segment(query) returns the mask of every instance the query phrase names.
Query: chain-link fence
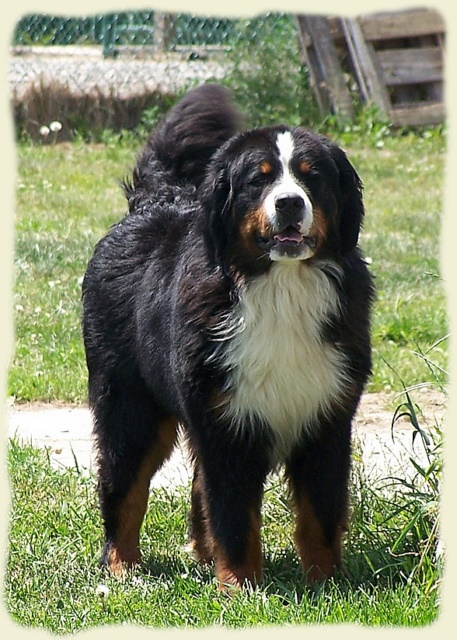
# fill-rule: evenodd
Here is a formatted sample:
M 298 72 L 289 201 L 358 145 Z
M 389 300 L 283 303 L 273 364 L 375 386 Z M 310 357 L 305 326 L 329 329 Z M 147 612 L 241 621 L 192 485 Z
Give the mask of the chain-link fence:
M 153 122 L 183 90 L 201 82 L 216 81 L 229 85 L 241 107 L 245 107 L 254 126 L 287 117 L 302 121 L 306 110 L 312 101 L 309 91 L 299 96 L 307 87 L 306 71 L 300 61 L 295 17 L 290 14 L 263 14 L 250 19 L 229 19 L 165 13 L 154 11 L 137 11 L 120 13 L 68 18 L 45 15 L 26 15 L 18 22 L 12 36 L 12 52 L 10 70 L 10 83 L 13 108 L 18 134 L 39 138 L 39 130 L 52 119 L 62 122 L 61 139 L 69 139 L 77 132 L 86 137 L 107 129 L 117 130 L 134 128 L 143 122 L 152 126 Z
M 171 51 L 181 47 L 211 47 L 232 46 L 236 41 L 240 28 L 237 20 L 197 17 L 186 14 L 170 14 L 154 11 L 138 11 L 99 15 L 84 18 L 68 18 L 43 15 L 29 15 L 20 20 L 14 32 L 13 41 L 14 45 L 79 45 L 90 44 L 103 46 L 104 55 L 112 55 L 118 51 L 117 47 L 130 46 L 153 46 L 159 51 Z M 272 20 L 268 17 L 260 18 L 262 22 Z

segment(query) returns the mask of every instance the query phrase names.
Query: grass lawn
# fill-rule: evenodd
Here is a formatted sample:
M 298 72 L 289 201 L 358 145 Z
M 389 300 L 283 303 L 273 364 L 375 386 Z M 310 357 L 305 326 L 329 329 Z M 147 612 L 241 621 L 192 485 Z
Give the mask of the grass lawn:
M 292 523 L 283 492 L 275 480 L 268 488 L 263 513 L 263 535 L 265 559 L 265 585 L 252 592 L 237 593 L 231 598 L 218 593 L 211 569 L 199 567 L 185 552 L 189 489 L 154 490 L 154 502 L 146 517 L 142 535 L 144 569 L 131 571 L 124 579 L 113 578 L 97 567 L 101 527 L 95 495 L 95 479 L 71 469 L 63 471 L 52 469 L 44 451 L 16 445 L 13 441 L 9 455 L 12 501 L 9 554 L 5 587 L 5 604 L 13 620 L 28 627 L 41 627 L 60 634 L 88 629 L 100 625 L 127 622 L 144 626 L 186 628 L 219 625 L 232 628 L 349 622 L 378 627 L 401 626 L 418 627 L 432 623 L 439 613 L 439 569 L 435 562 L 435 551 L 423 543 L 432 539 L 436 508 L 430 510 L 431 487 L 424 487 L 425 500 L 399 489 L 387 492 L 382 483 L 370 487 L 369 494 L 363 477 L 355 477 L 353 485 L 354 510 L 350 536 L 344 553 L 349 576 L 336 578 L 319 587 L 309 588 L 304 585 L 293 545 Z
M 96 567 L 101 543 L 101 526 L 96 499 L 95 478 L 72 469 L 56 471 L 50 465 L 45 452 L 10 442 L 9 465 L 12 499 L 4 601 L 14 621 L 60 634 L 126 621 L 145 626 L 172 627 L 202 627 L 218 624 L 232 628 L 282 624 L 353 622 L 373 626 L 423 626 L 435 621 L 439 611 L 440 557 L 437 553 L 440 431 L 428 446 L 429 466 L 425 469 L 411 465 L 414 482 L 403 479 L 367 482 L 360 464 L 355 464 L 351 531 L 344 550 L 348 573 L 312 590 L 303 584 L 292 542 L 292 524 L 286 500 L 275 480 L 268 489 L 264 506 L 265 584 L 252 593 L 240 592 L 231 599 L 217 593 L 211 570 L 199 568 L 182 549 L 186 541 L 188 488 L 157 492 L 154 509 L 149 510 L 143 531 L 144 571 L 134 571 L 123 580 L 112 579 Z M 103 145 L 67 144 L 52 146 L 18 144 L 18 160 L 14 306 L 16 347 L 9 375 L 8 392 L 17 402 L 46 401 L 86 403 L 86 374 L 80 328 L 80 292 L 85 266 L 97 240 L 127 210 L 119 182 L 128 173 L 139 149 L 133 141 L 113 141 Z M 447 363 L 447 310 L 439 263 L 445 143 L 440 133 L 432 130 L 425 135 L 411 134 L 374 140 L 368 136 L 342 135 L 340 140 L 364 182 L 367 216 L 360 244 L 372 262 L 378 293 L 373 322 L 374 370 L 369 391 L 402 390 L 402 385 L 445 384 Z
M 119 182 L 131 169 L 138 149 L 131 144 L 114 143 L 105 145 L 64 144 L 53 147 L 20 145 L 18 151 L 16 258 L 16 285 L 14 299 L 16 331 L 16 352 L 10 371 L 9 392 L 17 401 L 54 400 L 82 403 L 86 401 L 86 374 L 80 328 L 81 281 L 95 242 L 126 212 L 126 203 Z M 403 138 L 386 138 L 383 148 L 352 138 L 346 148 L 365 185 L 366 221 L 360 244 L 371 261 L 378 295 L 373 321 L 374 368 L 369 391 L 399 389 L 399 375 L 411 385 L 430 381 L 430 374 L 426 362 L 414 355 L 420 348 L 440 367 L 446 368 L 446 344 L 434 345 L 447 334 L 447 312 L 439 265 L 441 216 L 443 195 L 444 141 L 439 135 L 426 138 L 412 134 Z

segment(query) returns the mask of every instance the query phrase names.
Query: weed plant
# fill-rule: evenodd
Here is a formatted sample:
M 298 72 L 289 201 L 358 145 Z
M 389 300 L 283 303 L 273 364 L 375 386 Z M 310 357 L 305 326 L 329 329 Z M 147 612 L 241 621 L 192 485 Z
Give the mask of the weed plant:
M 265 126 L 286 122 L 291 125 L 308 125 L 319 120 L 317 105 L 309 86 L 309 74 L 307 68 L 300 61 L 295 23 L 292 16 L 283 15 L 272 20 L 254 18 L 240 23 L 240 37 L 236 45 L 229 54 L 229 59 L 232 63 L 232 71 L 223 81 L 232 92 L 237 103 L 246 115 L 246 123 L 248 127 Z

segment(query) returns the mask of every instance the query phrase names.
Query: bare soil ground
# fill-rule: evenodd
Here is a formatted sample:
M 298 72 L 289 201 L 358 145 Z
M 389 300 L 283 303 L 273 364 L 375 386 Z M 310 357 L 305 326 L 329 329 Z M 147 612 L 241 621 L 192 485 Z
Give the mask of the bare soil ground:
M 60 468 L 77 465 L 80 469 L 89 470 L 94 467 L 95 459 L 91 437 L 91 416 L 87 407 L 34 403 L 30 404 L 11 404 L 7 409 L 8 437 L 17 437 L 19 441 L 47 448 L 53 465 Z M 399 420 L 392 429 L 392 419 L 396 409 L 407 398 L 386 393 L 367 393 L 362 399 L 354 424 L 354 449 L 368 473 L 381 477 L 404 470 L 410 456 L 420 460 L 425 453 L 419 437 L 413 440 L 414 429 L 406 417 Z M 442 425 L 446 411 L 446 396 L 435 389 L 425 388 L 412 392 L 412 399 L 416 404 L 421 428 L 431 433 L 437 425 Z M 170 459 L 153 480 L 154 486 L 170 486 L 187 483 L 191 474 L 190 466 L 187 462 L 184 443 L 180 443 Z

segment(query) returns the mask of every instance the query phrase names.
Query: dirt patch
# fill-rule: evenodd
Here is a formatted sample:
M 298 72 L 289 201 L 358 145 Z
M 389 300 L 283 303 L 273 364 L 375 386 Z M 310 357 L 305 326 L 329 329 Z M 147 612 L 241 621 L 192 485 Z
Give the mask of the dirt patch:
M 376 431 L 391 430 L 393 416 L 398 406 L 407 401 L 406 394 L 378 393 L 367 393 L 362 398 L 356 419 L 356 427 Z M 442 423 L 446 413 L 446 397 L 445 393 L 430 387 L 423 387 L 410 392 L 411 399 L 415 406 L 421 426 L 430 428 L 437 424 Z M 397 423 L 395 429 L 404 430 L 409 430 L 411 426 L 405 417 Z
M 8 436 L 41 447 L 47 447 L 53 466 L 64 467 L 77 465 L 81 470 L 94 468 L 95 459 L 91 435 L 91 416 L 87 407 L 61 404 L 32 403 L 28 404 L 13 404 L 8 407 Z M 411 456 L 420 461 L 425 452 L 418 438 L 413 442 L 414 428 L 406 418 L 399 419 L 392 430 L 392 419 L 396 409 L 407 398 L 387 393 L 369 393 L 364 395 L 354 422 L 354 450 L 360 449 L 359 459 L 369 473 L 381 476 L 390 473 L 397 473 L 406 466 Z M 421 428 L 430 432 L 443 423 L 446 410 L 446 395 L 432 388 L 421 388 L 411 393 Z M 172 457 L 154 479 L 153 486 L 166 486 L 185 483 L 189 480 L 191 471 L 184 445 L 180 443 Z

